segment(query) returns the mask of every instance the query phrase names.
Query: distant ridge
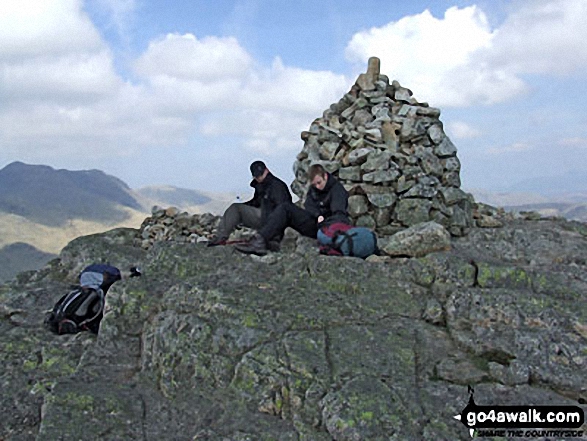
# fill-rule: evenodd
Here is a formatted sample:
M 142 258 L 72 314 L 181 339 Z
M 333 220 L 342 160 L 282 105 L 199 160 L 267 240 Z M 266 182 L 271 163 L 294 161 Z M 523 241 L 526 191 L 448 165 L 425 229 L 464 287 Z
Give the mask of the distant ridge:
M 173 186 L 149 186 L 134 190 L 137 193 L 151 201 L 159 205 L 170 205 L 180 207 L 186 207 L 207 204 L 212 200 L 210 197 L 196 190 L 175 187 Z
M 17 215 L 41 224 L 51 226 L 61 226 L 71 219 L 79 219 L 103 222 L 123 222 L 129 215 L 119 207 L 126 207 L 137 210 L 143 210 L 140 204 L 133 196 L 129 187 L 121 180 L 98 170 L 85 170 L 79 171 L 57 170 L 45 165 L 30 165 L 19 162 L 13 162 L 0 170 L 0 212 Z
M 36 270 L 41 268 L 50 260 L 57 257 L 55 254 L 47 253 L 41 251 L 29 244 L 18 242 L 6 246 L 0 249 L 0 283 L 11 279 L 20 272 L 27 270 Z
M 526 192 L 539 193 L 543 195 L 557 195 L 566 194 L 587 193 L 587 171 L 583 170 L 572 170 L 556 176 L 544 176 L 522 180 L 515 184 L 509 187 L 506 191 L 513 192 Z

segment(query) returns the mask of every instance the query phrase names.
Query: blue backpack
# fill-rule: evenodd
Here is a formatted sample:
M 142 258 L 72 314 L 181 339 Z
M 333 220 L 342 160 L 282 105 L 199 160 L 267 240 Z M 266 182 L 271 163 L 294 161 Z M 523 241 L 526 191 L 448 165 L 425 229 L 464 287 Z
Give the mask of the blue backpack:
M 371 255 L 378 253 L 377 242 L 377 237 L 373 231 L 365 227 L 353 227 L 349 225 L 341 223 L 334 223 L 319 230 L 317 236 L 321 254 L 359 257 L 364 259 Z

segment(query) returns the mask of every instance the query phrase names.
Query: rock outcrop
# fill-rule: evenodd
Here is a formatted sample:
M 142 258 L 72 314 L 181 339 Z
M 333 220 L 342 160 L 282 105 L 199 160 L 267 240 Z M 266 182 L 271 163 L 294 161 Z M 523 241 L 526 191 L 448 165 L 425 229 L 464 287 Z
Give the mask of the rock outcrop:
M 410 258 L 391 258 L 386 262 L 367 262 L 359 259 L 319 256 L 312 240 L 288 233 L 282 251 L 261 258 L 243 255 L 228 247 L 207 248 L 201 243 L 181 243 L 175 240 L 155 241 L 145 250 L 139 230 L 118 230 L 74 240 L 43 270 L 21 274 L 13 283 L 0 287 L 0 415 L 0 439 L 5 440 L 282 440 L 469 440 L 471 435 L 453 416 L 460 413 L 468 401 L 467 385 L 473 386 L 478 405 L 578 405 L 584 408 L 587 397 L 587 229 L 585 224 L 560 220 L 503 219 L 501 228 L 472 228 L 467 237 L 451 238 L 451 250 Z M 49 309 L 86 265 L 97 260 L 123 267 L 139 264 L 145 276 L 116 283 L 108 292 L 106 312 L 99 335 L 54 336 L 42 328 L 43 310 Z
M 442 225 L 454 236 L 465 235 L 473 224 L 472 213 L 473 197 L 460 189 L 460 163 L 455 146 L 445 134 L 440 119 L 440 110 L 417 101 L 410 90 L 380 74 L 378 58 L 370 58 L 367 72 L 360 75 L 353 87 L 339 102 L 335 103 L 302 134 L 304 145 L 294 165 L 295 180 L 290 187 L 303 200 L 309 184 L 306 176 L 309 166 L 317 162 L 340 180 L 350 192 L 350 213 L 355 224 L 375 228 L 380 235 L 392 234 L 400 229 L 432 220 Z

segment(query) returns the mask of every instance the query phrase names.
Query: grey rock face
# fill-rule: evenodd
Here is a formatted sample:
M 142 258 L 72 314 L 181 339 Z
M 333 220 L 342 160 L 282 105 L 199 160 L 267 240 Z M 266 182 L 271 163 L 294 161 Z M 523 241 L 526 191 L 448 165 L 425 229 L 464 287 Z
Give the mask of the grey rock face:
M 361 259 L 320 256 L 314 241 L 287 232 L 282 251 L 258 259 L 236 253 L 229 247 L 206 248 L 203 244 L 181 243 L 178 236 L 168 236 L 143 250 L 140 231 L 127 229 L 76 239 L 63 250 L 59 258 L 40 271 L 24 273 L 9 285 L 0 285 L 0 376 L 3 392 L 0 398 L 0 440 L 150 439 L 177 440 L 207 439 L 215 441 L 256 439 L 368 441 L 390 439 L 455 440 L 470 440 L 468 430 L 451 416 L 461 413 L 468 400 L 467 386 L 473 386 L 478 405 L 584 405 L 587 395 L 587 358 L 584 351 L 587 338 L 587 229 L 585 224 L 560 220 L 527 220 L 502 218 L 502 228 L 472 228 L 468 236 L 450 239 L 451 250 L 412 258 Z M 117 282 L 108 292 L 106 311 L 98 338 L 85 333 L 74 336 L 55 336 L 42 329 L 43 311 L 51 307 L 87 264 L 97 261 L 123 266 L 141 265 L 144 277 Z M 490 215 L 488 206 L 478 206 L 476 215 Z M 202 223 L 214 224 L 214 217 L 202 216 Z M 414 227 L 440 231 L 439 225 Z M 162 217 L 145 222 L 145 227 L 166 218 Z M 176 232 L 175 221 L 166 226 Z
M 193 227 L 181 213 L 160 209 L 137 230 L 125 229 L 76 239 L 63 250 L 59 258 L 40 271 L 21 274 L 12 284 L 0 285 L 0 356 L 3 393 L 0 399 L 0 439 L 70 440 L 87 439 L 208 439 L 355 440 L 412 439 L 470 440 L 469 432 L 452 416 L 460 413 L 468 401 L 467 386 L 473 386 L 478 405 L 584 405 L 587 395 L 587 360 L 584 349 L 587 338 L 587 229 L 585 224 L 560 220 L 525 220 L 500 217 L 502 228 L 472 228 L 466 237 L 452 238 L 433 222 L 415 226 L 410 247 L 403 240 L 404 256 L 428 253 L 423 257 L 362 260 L 320 256 L 314 241 L 287 232 L 282 251 L 258 259 L 236 253 L 229 247 L 206 248 L 203 244 L 181 242 L 183 228 Z M 97 261 L 120 266 L 141 265 L 144 277 L 117 282 L 110 290 L 99 335 L 55 336 L 42 329 L 43 311 L 52 306 L 85 265 Z M 177 232 L 142 248 L 142 232 L 168 218 L 167 230 Z M 217 217 L 202 215 L 195 224 L 212 232 Z M 475 206 L 474 216 L 498 216 L 490 206 Z M 379 244 L 388 250 L 391 240 L 410 237 L 406 229 Z M 450 242 L 450 251 L 433 251 L 438 246 L 422 246 Z
M 389 226 L 406 228 L 418 222 L 440 220 L 453 236 L 463 236 L 474 223 L 471 205 L 460 204 L 456 210 L 443 205 L 444 199 L 437 197 L 438 192 L 460 189 L 460 163 L 457 157 L 457 149 L 444 132 L 439 118 L 440 110 L 418 102 L 413 96 L 412 91 L 380 74 L 378 60 L 372 57 L 367 73 L 361 74 L 349 92 L 312 124 L 309 131 L 303 133 L 304 146 L 294 165 L 296 177 L 290 188 L 303 200 L 309 184 L 305 174 L 311 164 L 326 162 L 328 171 L 333 173 L 345 186 L 364 183 L 380 187 L 400 202 L 394 205 L 385 217 L 376 211 L 379 207 L 370 200 L 366 212 L 353 217 L 353 222 L 357 222 L 364 213 L 374 220 L 378 234 L 385 235 Z M 405 199 L 424 199 L 417 203 L 420 208 L 415 220 L 412 215 L 406 215 L 406 206 L 412 206 L 414 202 L 400 203 Z M 429 210 L 431 200 L 442 206 Z

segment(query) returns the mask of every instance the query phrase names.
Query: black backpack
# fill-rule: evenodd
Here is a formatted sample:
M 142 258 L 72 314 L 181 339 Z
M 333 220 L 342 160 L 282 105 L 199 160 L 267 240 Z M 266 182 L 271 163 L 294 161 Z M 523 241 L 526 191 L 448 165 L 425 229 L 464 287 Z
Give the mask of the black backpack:
M 53 309 L 45 318 L 45 324 L 49 330 L 57 334 L 71 334 L 86 330 L 96 333 L 98 333 L 99 323 L 102 319 L 105 301 L 105 296 L 103 290 L 84 287 L 78 287 L 61 298 L 56 304 Z
M 120 272 L 116 267 L 103 264 L 94 264 L 85 268 L 80 275 L 80 282 L 87 285 L 77 287 L 59 300 L 45 318 L 45 326 L 52 332 L 59 334 L 71 334 L 87 330 L 98 334 L 99 324 L 102 318 L 105 304 L 105 295 L 111 285 L 122 278 Z

